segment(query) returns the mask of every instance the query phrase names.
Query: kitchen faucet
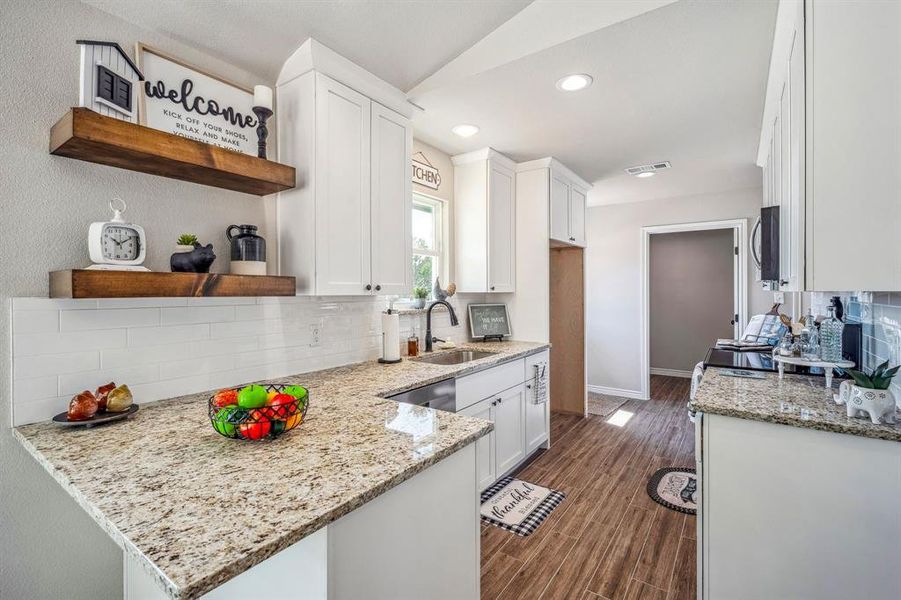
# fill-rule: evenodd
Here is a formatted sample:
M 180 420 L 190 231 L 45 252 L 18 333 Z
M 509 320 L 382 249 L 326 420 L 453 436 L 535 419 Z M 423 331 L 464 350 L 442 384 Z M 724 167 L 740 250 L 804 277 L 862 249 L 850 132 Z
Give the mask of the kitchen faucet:
M 433 342 L 440 340 L 432 337 L 431 324 L 432 311 L 435 306 L 440 304 L 446 306 L 449 313 L 451 325 L 456 326 L 459 324 L 458 319 L 452 306 L 447 302 L 443 300 L 436 300 L 430 304 L 426 312 L 425 352 L 433 352 Z

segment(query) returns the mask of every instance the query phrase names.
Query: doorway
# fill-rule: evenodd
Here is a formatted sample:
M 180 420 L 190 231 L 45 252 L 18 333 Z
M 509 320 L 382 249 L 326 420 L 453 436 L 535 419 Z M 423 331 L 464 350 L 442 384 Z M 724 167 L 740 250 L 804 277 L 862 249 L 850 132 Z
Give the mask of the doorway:
M 717 339 L 738 337 L 746 318 L 747 300 L 745 236 L 746 221 L 733 220 L 648 227 L 642 229 L 641 386 L 642 398 L 648 399 L 652 374 L 690 378 L 694 365 L 703 358 L 707 350 Z

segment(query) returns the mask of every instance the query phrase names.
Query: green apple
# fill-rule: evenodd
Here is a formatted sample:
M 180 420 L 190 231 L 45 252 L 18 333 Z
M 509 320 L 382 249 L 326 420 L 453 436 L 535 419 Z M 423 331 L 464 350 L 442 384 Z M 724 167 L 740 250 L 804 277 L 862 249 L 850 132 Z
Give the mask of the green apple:
M 268 397 L 266 389 L 258 385 L 252 385 L 242 388 L 238 393 L 238 404 L 241 408 L 248 409 L 260 408 L 266 404 Z
M 299 400 L 307 397 L 307 391 L 304 387 L 295 385 L 290 385 L 292 386 L 287 386 L 283 389 L 282 393 L 290 395 Z

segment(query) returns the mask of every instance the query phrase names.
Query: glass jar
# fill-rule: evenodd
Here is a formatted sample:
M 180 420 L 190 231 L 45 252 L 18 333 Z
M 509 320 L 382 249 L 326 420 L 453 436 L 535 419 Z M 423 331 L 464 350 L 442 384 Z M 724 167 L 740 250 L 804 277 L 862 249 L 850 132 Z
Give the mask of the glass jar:
M 410 357 L 414 357 L 418 356 L 419 352 L 419 339 L 412 330 L 410 335 L 407 339 L 407 355 Z
M 833 362 L 842 360 L 843 354 L 842 342 L 844 323 L 835 316 L 835 307 L 831 306 L 827 308 L 827 319 L 821 323 L 820 327 L 821 337 L 821 355 L 823 360 Z
M 251 261 L 266 262 L 266 240 L 257 234 L 258 227 L 254 225 L 243 224 L 241 225 L 230 225 L 226 231 L 226 235 L 230 243 L 230 257 L 231 261 Z M 237 233 L 232 232 L 237 229 Z

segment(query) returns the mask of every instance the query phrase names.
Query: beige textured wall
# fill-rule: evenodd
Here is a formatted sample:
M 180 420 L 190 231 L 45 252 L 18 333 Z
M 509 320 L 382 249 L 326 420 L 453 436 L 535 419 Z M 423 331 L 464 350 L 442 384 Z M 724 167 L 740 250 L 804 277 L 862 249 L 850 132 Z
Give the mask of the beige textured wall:
M 145 42 L 248 85 L 267 83 L 177 43 L 155 35 L 76 1 L 7 0 L 0 4 L 0 119 L 3 129 L 0 160 L 0 306 L 9 311 L 9 297 L 48 295 L 48 271 L 86 265 L 89 261 L 86 239 L 89 222 L 108 219 L 107 201 L 116 194 L 128 200 L 128 219 L 144 226 L 148 237 L 148 267 L 168 271 L 168 257 L 177 234 L 189 229 L 202 239 L 213 242 L 219 256 L 213 270 L 227 269 L 225 227 L 234 222 L 264 223 L 271 218 L 271 200 L 48 155 L 49 129 L 78 99 L 79 54 L 75 39 L 115 40 L 131 54 L 136 40 Z M 10 347 L 9 315 L 0 319 L 0 598 L 6 600 L 60 598 L 92 600 L 121 597 L 121 553 L 104 532 L 63 491 L 14 440 L 9 427 Z M 270 249 L 275 249 L 275 240 L 269 235 Z
M 734 310 L 733 229 L 655 234 L 650 236 L 649 259 L 650 368 L 691 371 L 717 338 L 733 338 L 732 321 Z
M 592 385 L 635 391 L 640 390 L 640 346 L 639 317 L 641 294 L 640 266 L 641 228 L 646 226 L 746 218 L 748 232 L 759 212 L 761 201 L 761 189 L 754 189 L 593 207 L 589 208 L 587 227 L 588 245 L 586 263 L 588 354 L 588 383 Z M 754 270 L 748 263 L 749 315 L 766 311 L 771 307 L 772 293 L 763 292 L 753 280 Z
M 442 151 L 418 140 L 413 139 L 413 156 L 421 161 L 422 157 L 416 154 L 420 152 L 427 158 L 428 162 L 438 169 L 441 177 L 441 181 L 437 190 L 413 182 L 413 193 L 421 194 L 445 201 L 445 228 L 446 242 L 448 250 L 447 255 L 448 263 L 445 276 L 441 277 L 443 287 L 455 279 L 455 258 L 453 248 L 455 247 L 454 228 L 454 168 L 450 156 Z

